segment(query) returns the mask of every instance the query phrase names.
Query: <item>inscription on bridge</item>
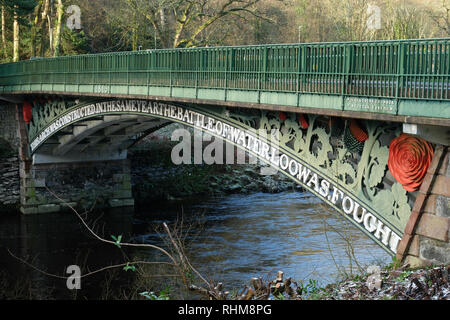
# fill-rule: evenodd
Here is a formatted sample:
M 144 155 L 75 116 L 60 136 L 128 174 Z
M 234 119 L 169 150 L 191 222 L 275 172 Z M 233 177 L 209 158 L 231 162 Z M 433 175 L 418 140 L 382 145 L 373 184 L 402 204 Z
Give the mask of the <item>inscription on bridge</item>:
M 396 112 L 396 101 L 393 99 L 383 99 L 371 98 L 349 97 L 344 98 L 344 109 L 353 111 L 368 112 L 388 113 L 395 114 Z
M 238 146 L 251 153 L 289 177 L 319 197 L 342 213 L 368 235 L 373 237 L 388 251 L 395 253 L 401 237 L 377 216 L 375 211 L 366 205 L 350 192 L 346 191 L 324 175 L 305 159 L 294 157 L 292 153 L 270 140 L 260 136 L 254 128 L 244 125 L 240 122 L 233 121 L 227 114 L 218 114 L 193 110 L 185 107 L 171 105 L 164 103 L 141 100 L 125 100 L 101 102 L 82 106 L 77 106 L 52 121 L 31 143 L 31 148 L 33 152 L 47 139 L 59 130 L 72 123 L 100 115 L 115 114 L 135 114 L 170 119 L 208 132 Z

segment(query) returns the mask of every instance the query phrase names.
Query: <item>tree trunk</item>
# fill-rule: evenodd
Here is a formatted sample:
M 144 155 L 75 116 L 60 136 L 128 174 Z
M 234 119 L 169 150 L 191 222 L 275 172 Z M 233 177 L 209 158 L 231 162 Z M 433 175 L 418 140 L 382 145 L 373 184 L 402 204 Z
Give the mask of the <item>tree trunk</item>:
M 160 28 L 161 32 L 160 37 L 161 43 L 162 43 L 164 48 L 168 48 L 169 46 L 168 32 L 167 17 L 166 10 L 163 8 L 161 8 L 160 11 Z
M 6 21 L 5 6 L 3 5 L 2 4 L 1 8 L 2 26 L 1 24 L 2 32 L 2 45 L 3 53 L 5 60 L 8 56 L 7 52 L 6 37 Z
M 51 14 L 47 15 L 48 32 L 49 38 L 49 43 L 50 53 L 52 57 L 54 53 L 53 36 L 53 28 Z
M 134 26 L 132 32 L 132 51 L 137 51 L 139 47 L 138 46 L 138 31 L 136 26 Z
M 39 16 L 40 11 L 42 6 L 42 0 L 41 0 L 37 6 L 36 7 L 34 13 L 34 17 L 32 26 L 31 31 L 30 47 L 30 51 L 31 57 L 35 57 L 37 52 L 36 47 L 36 39 L 38 30 Z
M 55 28 L 54 45 L 54 55 L 55 57 L 60 55 L 61 40 L 62 26 L 62 21 L 64 10 L 62 0 L 57 0 L 58 4 L 57 15 L 57 24 Z
M 19 24 L 18 20 L 17 5 L 14 6 L 15 9 L 14 12 L 13 33 L 13 45 L 14 43 L 13 50 L 13 62 L 18 62 L 20 59 L 19 47 L 20 43 Z
M 137 51 L 138 49 L 138 29 L 137 14 L 137 10 L 138 9 L 134 8 L 134 16 L 132 30 L 132 51 Z
M 50 0 L 44 0 L 43 9 L 41 15 L 41 19 L 37 29 L 41 32 L 41 37 L 39 54 L 42 58 L 43 57 L 45 52 L 45 47 L 44 40 L 45 42 L 44 32 L 45 26 L 46 28 L 47 19 L 49 11 L 50 4 Z

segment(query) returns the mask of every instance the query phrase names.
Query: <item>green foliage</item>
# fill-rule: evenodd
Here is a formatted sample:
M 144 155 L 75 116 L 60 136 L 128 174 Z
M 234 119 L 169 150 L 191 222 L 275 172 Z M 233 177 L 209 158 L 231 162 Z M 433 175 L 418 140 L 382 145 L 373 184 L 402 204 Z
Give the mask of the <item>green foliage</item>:
M 282 293 L 278 293 L 278 294 L 274 296 L 275 300 L 285 300 L 285 298 L 283 294 Z
M 82 30 L 78 32 L 74 30 L 71 30 L 64 26 L 64 30 L 62 34 L 62 50 L 65 55 L 73 55 L 84 54 L 89 53 L 90 48 L 89 47 L 89 40 L 84 31 Z
M 397 282 L 401 282 L 403 281 L 407 278 L 412 274 L 412 271 L 403 271 L 398 277 L 393 280 Z
M 400 261 L 395 257 L 397 256 L 393 256 L 392 258 L 392 262 L 387 265 L 386 265 L 384 269 L 385 269 L 389 271 L 394 270 L 398 268 L 401 262 L 402 261 Z
M 360 274 L 355 274 L 352 278 L 353 281 L 359 282 L 364 281 L 365 278 L 364 275 Z
M 185 277 L 188 281 L 192 283 L 195 279 L 194 272 L 193 273 L 192 269 L 189 269 L 184 272 Z
M 117 237 L 113 235 L 111 235 L 111 238 L 115 241 L 115 245 L 119 248 L 121 248 L 121 245 L 120 244 L 122 239 L 122 235 L 120 235 Z
M 129 263 L 129 261 L 123 269 L 125 271 L 126 271 L 130 270 L 134 272 L 135 270 L 136 272 L 136 267 L 134 265 L 130 265 Z
M 159 295 L 158 295 L 153 292 L 143 292 L 139 294 L 143 297 L 144 297 L 149 300 L 170 300 L 170 286 L 169 286 L 164 289 L 165 290 L 160 291 Z
M 319 284 L 318 280 L 310 279 L 309 279 L 308 283 L 304 284 L 302 281 L 297 288 L 297 293 L 303 297 L 307 297 L 311 299 L 315 299 L 319 297 L 322 292 L 324 292 L 324 289 L 319 286 Z
M 37 5 L 39 3 L 35 0 L 0 0 L 0 4 L 5 6 L 6 10 L 9 11 L 12 15 L 15 11 L 19 16 L 24 16 L 32 12 Z

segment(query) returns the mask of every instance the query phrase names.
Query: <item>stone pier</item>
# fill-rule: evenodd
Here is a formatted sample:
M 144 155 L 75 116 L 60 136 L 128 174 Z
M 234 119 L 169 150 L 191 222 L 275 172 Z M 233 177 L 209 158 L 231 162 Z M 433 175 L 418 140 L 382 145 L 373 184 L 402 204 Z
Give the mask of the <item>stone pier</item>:
M 428 266 L 434 264 L 450 264 L 450 166 L 449 157 L 450 153 L 447 146 L 437 146 L 434 158 L 428 170 L 427 175 L 421 187 L 408 223 L 405 230 L 405 234 L 397 250 L 397 258 L 407 263 L 412 267 L 417 267 Z
M 20 204 L 20 190 L 19 167 L 18 148 L 20 143 L 18 138 L 17 115 L 16 105 L 4 102 L 0 104 L 2 111 L 0 114 L 0 211 L 14 211 L 18 209 Z
M 29 168 L 25 165 L 21 171 L 23 184 L 21 203 L 21 212 L 25 214 L 47 213 L 67 210 L 71 207 L 78 208 L 84 211 L 93 208 L 110 208 L 134 206 L 134 201 L 131 190 L 130 166 L 127 160 L 117 161 L 50 164 L 38 164 Z
M 11 211 L 19 211 L 25 214 L 49 213 L 69 210 L 70 206 L 84 211 L 93 208 L 107 208 L 134 207 L 134 202 L 131 186 L 130 165 L 128 160 L 70 162 L 46 164 L 35 164 L 29 153 L 29 144 L 26 124 L 23 119 L 21 106 L 4 102 L 1 102 L 0 123 L 0 212 Z

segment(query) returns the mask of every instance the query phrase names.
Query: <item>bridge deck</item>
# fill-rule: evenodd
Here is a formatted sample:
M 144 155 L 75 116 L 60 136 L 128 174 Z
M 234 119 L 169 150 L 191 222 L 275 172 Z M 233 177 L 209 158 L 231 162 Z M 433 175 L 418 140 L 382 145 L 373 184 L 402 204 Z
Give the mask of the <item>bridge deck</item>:
M 45 93 L 121 97 L 153 97 L 194 102 L 199 101 L 217 104 L 234 104 L 259 106 L 315 112 L 322 110 L 329 114 L 339 111 L 355 114 L 384 114 L 386 119 L 399 117 L 438 118 L 445 121 L 450 118 L 450 39 L 419 40 L 331 43 L 297 44 L 152 50 L 38 59 L 0 65 L 0 94 L 40 94 Z

